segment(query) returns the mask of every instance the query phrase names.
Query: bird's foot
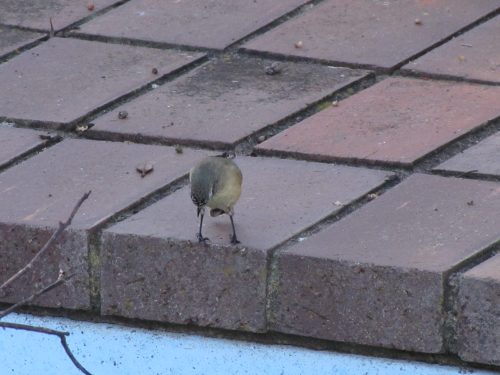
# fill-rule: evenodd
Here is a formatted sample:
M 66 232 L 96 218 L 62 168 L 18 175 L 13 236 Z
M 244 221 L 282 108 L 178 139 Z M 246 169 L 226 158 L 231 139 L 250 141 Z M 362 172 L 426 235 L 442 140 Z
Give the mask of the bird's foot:
M 211 240 L 207 237 L 202 237 L 204 236 L 200 233 L 197 233 L 196 235 L 199 242 L 202 243 L 200 242 L 206 243 L 210 241 Z
M 231 244 L 237 244 L 242 243 L 237 239 L 236 235 L 231 235 L 230 238 Z

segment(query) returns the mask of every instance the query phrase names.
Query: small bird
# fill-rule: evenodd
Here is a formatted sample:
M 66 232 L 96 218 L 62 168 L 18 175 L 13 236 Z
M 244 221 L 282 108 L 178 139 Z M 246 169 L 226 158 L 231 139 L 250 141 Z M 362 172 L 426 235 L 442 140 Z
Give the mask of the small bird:
M 242 176 L 241 171 L 234 161 L 227 158 L 227 154 L 222 154 L 224 155 L 207 157 L 192 168 L 189 175 L 191 188 L 191 198 L 193 202 L 197 207 L 197 214 L 200 218 L 199 230 L 197 236 L 199 242 L 204 242 L 209 239 L 202 236 L 202 227 L 205 210 L 205 206 L 210 208 L 210 216 L 214 217 L 224 214 L 228 214 L 230 218 L 233 232 L 230 243 L 235 244 L 239 243 L 237 238 L 233 219 L 234 211 L 234 206 L 241 194 Z

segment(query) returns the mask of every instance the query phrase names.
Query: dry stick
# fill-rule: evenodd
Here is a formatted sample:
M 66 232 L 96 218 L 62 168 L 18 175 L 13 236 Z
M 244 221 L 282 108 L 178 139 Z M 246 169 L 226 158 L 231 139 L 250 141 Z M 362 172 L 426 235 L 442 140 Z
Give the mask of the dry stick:
M 1 319 L 19 307 L 25 305 L 29 303 L 39 296 L 57 287 L 65 282 L 71 278 L 74 274 L 69 275 L 68 277 L 64 277 L 64 272 L 60 272 L 59 276 L 56 281 L 38 291 L 29 297 L 21 301 L 16 303 L 8 308 L 0 312 L 0 319 Z
M 67 343 L 66 338 L 69 334 L 68 332 L 54 330 L 46 328 L 14 323 L 4 322 L 0 322 L 0 328 L 6 328 L 22 330 L 52 335 L 59 337 L 62 345 L 66 353 L 72 362 L 80 371 L 86 375 L 93 375 L 83 367 L 77 360 L 74 356 L 69 347 Z
M 83 195 L 77 203 L 66 222 L 59 222 L 59 228 L 31 260 L 30 262 L 11 277 L 0 286 L 0 291 L 1 291 L 21 276 L 27 271 L 32 268 L 34 263 L 39 259 L 41 255 L 47 251 L 55 242 L 66 228 L 70 225 L 76 213 L 85 200 L 88 198 L 91 193 L 91 190 Z

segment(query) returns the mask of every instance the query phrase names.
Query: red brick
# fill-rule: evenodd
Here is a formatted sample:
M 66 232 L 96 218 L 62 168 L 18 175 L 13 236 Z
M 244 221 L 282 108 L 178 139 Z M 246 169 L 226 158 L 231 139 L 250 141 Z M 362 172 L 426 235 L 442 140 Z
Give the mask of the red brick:
M 500 220 L 500 184 L 495 183 L 417 174 L 410 177 L 378 198 L 329 227 L 278 254 L 270 295 L 270 328 L 277 331 L 326 339 L 423 352 L 440 352 L 443 348 L 443 319 L 444 278 L 452 268 L 500 239 L 498 224 Z
M 404 78 L 389 78 L 340 102 L 338 106 L 326 109 L 312 116 L 261 144 L 257 148 L 261 151 L 298 153 L 312 158 L 327 159 L 352 159 L 406 165 L 410 165 L 422 157 L 486 122 L 500 116 L 498 101 L 500 94 L 500 87 L 472 85 L 472 84 L 429 81 Z
M 132 137 L 138 135 L 188 142 L 193 140 L 199 142 L 221 144 L 231 144 L 306 107 L 310 103 L 317 101 L 338 89 L 366 76 L 367 72 L 348 69 L 322 66 L 313 66 L 309 64 L 283 63 L 281 74 L 267 75 L 264 69 L 273 63 L 269 60 L 236 57 L 227 55 L 197 69 L 192 73 L 176 80 L 119 107 L 94 121 L 92 132 L 104 132 L 110 134 L 125 134 Z M 130 116 L 125 120 L 118 119 L 118 111 L 126 110 Z
M 403 0 L 394 1 L 340 0 L 327 0 L 305 12 L 300 16 L 286 22 L 244 45 L 248 49 L 350 63 L 379 66 L 387 68 L 391 68 L 498 8 L 498 2 L 494 0 L 483 0 L 479 1 L 457 0 L 452 2 Z M 301 49 L 294 46 L 299 40 L 303 43 Z M 417 19 L 421 20 L 420 24 L 415 23 Z
M 500 365 L 500 253 L 494 257 L 482 263 L 463 274 L 459 286 L 458 344 L 460 357 L 466 361 L 495 365 Z
M 163 0 L 135 0 L 117 8 L 103 16 L 96 18 L 82 27 L 82 31 L 86 33 L 129 38 L 185 45 L 222 49 L 306 2 L 305 0 L 282 0 L 277 2 L 261 1 L 230 0 L 207 3 L 203 0 L 170 2 L 167 7 Z
M 500 83 L 500 43 L 498 43 L 498 37 L 500 34 L 500 17 L 496 17 L 453 39 L 440 47 L 433 50 L 414 61 L 404 66 L 403 69 L 448 76 L 454 76 L 471 79 L 494 82 Z
M 50 20 L 51 18 L 55 31 L 59 30 L 93 13 L 87 9 L 88 1 L 74 0 L 51 0 L 37 1 L 3 0 L 0 3 L 0 23 L 31 28 L 40 29 L 50 31 Z M 93 0 L 96 12 L 119 1 L 118 0 Z
M 64 123 L 72 121 L 105 104 L 158 78 L 158 75 L 152 74 L 152 68 L 156 67 L 162 76 L 202 56 L 196 53 L 190 55 L 178 52 L 166 51 L 148 48 L 102 43 L 66 38 L 51 38 L 50 40 L 0 65 L 0 79 L 2 86 L 0 93 L 0 116 L 17 119 L 46 121 Z
M 81 208 L 68 231 L 56 249 L 51 250 L 38 265 L 35 271 L 13 284 L 12 294 L 2 300 L 14 301 L 32 291 L 34 287 L 55 279 L 59 268 L 72 269 L 77 275 L 68 283 L 44 296 L 37 303 L 47 306 L 63 306 L 69 308 L 89 308 L 89 253 L 90 249 L 89 232 L 113 215 L 186 173 L 202 154 L 197 151 L 186 150 L 181 154 L 177 154 L 174 149 L 166 147 L 126 144 L 80 140 L 66 140 L 1 173 L 0 184 L 0 254 L 5 261 L 0 262 L 0 274 L 3 278 L 11 275 L 27 262 L 57 227 L 59 221 L 66 219 L 74 205 L 84 192 L 92 189 L 92 194 Z M 136 170 L 137 165 L 145 162 L 152 163 L 154 167 L 153 172 L 142 178 Z M 98 263 L 98 259 L 93 259 L 93 267 Z
M 105 231 L 102 249 L 103 260 L 102 283 L 102 313 L 137 318 L 254 331 L 265 331 L 266 284 L 268 251 L 326 216 L 338 211 L 342 206 L 358 198 L 381 184 L 387 175 L 380 171 L 305 162 L 262 158 L 237 157 L 236 161 L 242 170 L 244 178 L 242 196 L 235 209 L 235 224 L 240 245 L 236 247 L 229 244 L 231 229 L 229 218 L 225 215 L 217 218 L 205 217 L 203 234 L 211 239 L 209 245 L 198 244 L 195 234 L 198 228 L 198 220 L 195 207 L 190 200 L 188 187 L 180 190 L 126 220 Z M 137 250 L 141 255 L 138 260 Z
M 41 132 L 37 132 L 25 129 L 21 129 L 8 127 L 0 127 L 0 167 L 6 164 L 28 152 L 32 151 L 42 146 L 45 142 L 40 138 Z
M 500 134 L 494 134 L 485 139 L 474 146 L 468 149 L 446 161 L 434 169 L 439 170 L 461 172 L 469 172 L 474 171 L 479 174 L 493 175 L 500 176 Z

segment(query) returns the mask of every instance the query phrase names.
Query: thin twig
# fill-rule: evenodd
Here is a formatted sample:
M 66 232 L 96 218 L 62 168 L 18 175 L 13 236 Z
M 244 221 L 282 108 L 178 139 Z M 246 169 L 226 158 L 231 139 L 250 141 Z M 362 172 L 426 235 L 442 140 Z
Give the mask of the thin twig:
M 16 303 L 8 308 L 0 312 L 0 319 L 1 319 L 21 306 L 28 304 L 36 298 L 45 293 L 57 287 L 65 282 L 75 275 L 72 274 L 65 278 L 64 272 L 60 272 L 59 276 L 57 280 L 47 286 L 36 292 L 32 295 L 21 301 Z
M 74 356 L 69 347 L 66 340 L 66 336 L 60 336 L 61 343 L 66 352 L 66 353 L 73 363 L 80 371 L 86 375 L 93 375 L 83 367 L 77 360 Z
M 49 36 L 50 38 L 54 37 L 55 34 L 53 25 L 52 20 L 52 18 L 49 18 L 50 26 Z
M 6 281 L 0 286 L 0 292 L 16 280 L 21 276 L 27 271 L 32 268 L 34 263 L 39 259 L 41 255 L 47 251 L 57 240 L 65 229 L 70 225 L 76 213 L 85 200 L 88 198 L 91 193 L 91 190 L 82 196 L 73 209 L 69 217 L 66 222 L 59 222 L 59 228 L 50 238 L 45 244 L 31 260 L 27 265 L 22 268 L 15 274 Z
M 43 327 L 34 326 L 16 323 L 6 322 L 0 322 L 0 328 L 8 328 L 28 331 L 59 336 L 57 337 L 65 336 L 69 336 L 69 332 L 55 330 Z
M 6 328 L 22 330 L 40 333 L 54 335 L 60 338 L 63 347 L 66 353 L 72 362 L 83 374 L 88 375 L 93 375 L 88 371 L 80 364 L 71 351 L 67 343 L 66 338 L 69 334 L 68 332 L 54 330 L 42 327 L 33 326 L 15 323 L 4 322 L 0 322 L 0 328 Z

